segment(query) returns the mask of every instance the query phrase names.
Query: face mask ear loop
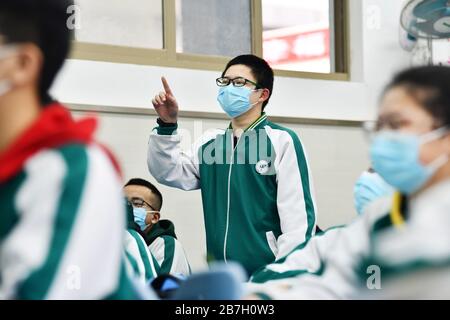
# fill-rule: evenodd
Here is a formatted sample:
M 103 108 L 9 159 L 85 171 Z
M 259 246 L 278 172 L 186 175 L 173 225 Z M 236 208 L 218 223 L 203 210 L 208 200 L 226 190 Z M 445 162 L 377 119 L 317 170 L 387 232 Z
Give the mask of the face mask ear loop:
M 11 44 L 9 45 L 5 45 L 2 47 L 0 47 L 0 60 L 8 59 L 9 58 L 14 55 L 17 51 L 17 45 Z M 11 91 L 12 87 L 12 85 L 9 81 L 5 80 L 0 80 L 0 96 L 2 96 Z
M 449 132 L 449 128 L 447 127 L 443 127 L 433 131 L 422 136 L 420 140 L 422 145 L 433 141 L 434 141 L 443 137 Z M 436 171 L 443 166 L 449 161 L 450 157 L 448 154 L 445 154 L 440 156 L 436 159 L 430 164 L 427 166 L 430 168 L 434 171 Z
M 450 159 L 449 155 L 445 154 L 440 156 L 430 164 L 427 166 L 430 168 L 434 171 L 436 171 L 446 164 L 449 160 Z
M 3 80 L 4 81 L 0 81 L 0 96 L 2 96 L 11 91 L 12 87 L 11 83 L 9 81 Z
M 257 105 L 259 102 L 256 102 L 250 105 L 251 108 Z
M 252 104 L 250 104 L 250 107 L 253 107 L 259 103 L 258 101 Z M 261 89 L 255 89 L 253 90 L 252 91 L 252 92 L 256 92 L 260 90 L 263 90 Z M 262 95 L 257 99 L 259 100 L 262 96 Z
M 449 132 L 449 128 L 445 127 L 441 127 L 443 128 L 440 128 L 425 134 L 420 137 L 420 143 L 422 144 L 426 144 L 433 141 L 437 140 L 443 137 Z

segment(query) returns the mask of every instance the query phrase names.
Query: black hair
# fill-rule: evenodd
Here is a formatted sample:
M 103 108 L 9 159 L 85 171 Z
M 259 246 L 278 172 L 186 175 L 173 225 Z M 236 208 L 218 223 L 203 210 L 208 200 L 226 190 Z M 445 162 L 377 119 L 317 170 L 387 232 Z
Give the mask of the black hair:
M 450 67 L 438 66 L 427 66 L 423 67 L 417 67 L 403 71 L 396 75 L 392 81 L 388 86 L 386 91 L 398 87 L 406 89 L 409 94 L 420 103 L 423 107 L 435 120 L 437 126 L 446 126 L 450 127 Z
M 72 33 L 67 23 L 70 16 L 69 7 L 74 4 L 73 0 L 0 0 L 0 34 L 4 39 L 6 44 L 11 44 L 32 43 L 39 47 L 42 52 L 44 60 L 40 75 L 38 89 L 42 105 L 48 104 L 52 101 L 48 92 L 57 74 L 61 68 L 70 50 L 70 45 L 72 37 Z
M 270 66 L 265 60 L 258 57 L 254 55 L 248 54 L 238 56 L 229 61 L 224 70 L 221 77 L 223 77 L 229 68 L 234 65 L 244 65 L 250 68 L 252 73 L 255 78 L 257 83 L 261 89 L 268 89 L 270 92 L 269 98 L 263 103 L 263 109 L 266 107 L 272 94 L 274 82 L 274 74 L 273 70 Z
M 156 209 L 159 211 L 162 208 L 163 200 L 162 194 L 160 192 L 153 184 L 146 180 L 139 178 L 133 178 L 126 183 L 125 186 L 142 186 L 147 188 L 154 194 L 155 194 L 159 202 Z

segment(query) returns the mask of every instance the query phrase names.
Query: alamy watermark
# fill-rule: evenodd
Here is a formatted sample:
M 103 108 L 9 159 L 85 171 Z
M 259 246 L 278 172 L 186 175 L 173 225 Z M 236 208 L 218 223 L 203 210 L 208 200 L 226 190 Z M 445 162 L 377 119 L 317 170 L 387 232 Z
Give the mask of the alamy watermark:
M 376 31 L 381 30 L 382 26 L 382 11 L 380 6 L 375 4 L 374 4 L 367 6 L 366 12 L 366 16 L 365 14 L 366 21 L 365 21 L 367 29 L 372 31 Z
M 82 280 L 81 275 L 81 268 L 75 265 L 71 265 L 67 267 L 66 272 L 66 277 L 67 275 L 66 282 L 66 286 L 68 290 L 72 291 L 76 291 L 81 290 L 82 283 L 81 280 Z
M 81 28 L 81 21 L 82 23 L 81 16 L 81 8 L 77 5 L 69 5 L 66 12 L 69 16 L 66 22 L 66 25 L 69 30 L 80 30 Z
M 380 266 L 376 265 L 371 265 L 367 267 L 366 272 L 368 276 L 366 283 L 367 288 L 370 290 L 380 290 L 382 289 L 381 284 L 381 270 Z
M 232 129 L 220 130 L 203 130 L 203 121 L 194 121 L 194 131 L 180 128 L 167 138 L 170 142 L 159 141 L 154 143 L 167 143 L 178 145 L 183 151 L 184 156 L 188 155 L 194 165 L 250 165 L 254 166 L 257 173 L 261 175 L 275 175 L 275 160 L 276 152 L 275 147 L 269 136 L 264 128 L 260 128 L 246 131 L 233 131 Z M 170 153 L 172 157 L 169 161 L 174 162 L 179 162 L 180 152 Z M 293 154 L 295 146 L 291 145 Z

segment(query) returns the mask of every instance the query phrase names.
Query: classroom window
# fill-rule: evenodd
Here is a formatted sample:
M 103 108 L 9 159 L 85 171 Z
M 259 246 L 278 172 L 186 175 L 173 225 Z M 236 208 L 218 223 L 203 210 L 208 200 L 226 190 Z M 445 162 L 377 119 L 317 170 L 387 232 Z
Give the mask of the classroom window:
M 177 52 L 184 53 L 195 54 L 230 57 L 245 53 L 251 53 L 251 5 L 250 0 L 176 0 L 177 40 Z
M 80 9 L 80 28 L 75 31 L 75 39 L 80 42 L 122 46 L 138 48 L 163 49 L 163 13 L 162 0 L 75 0 Z
M 347 18 L 348 0 L 178 0 L 76 0 L 81 12 L 81 28 L 76 31 L 73 58 L 92 60 L 220 71 L 231 57 L 241 54 L 253 53 L 268 60 L 277 75 L 319 79 L 348 80 L 348 49 Z
M 262 0 L 263 26 L 263 56 L 275 69 L 310 72 L 327 73 L 332 72 L 332 55 L 333 41 L 331 36 L 333 31 L 330 27 L 331 14 L 330 13 L 330 0 L 285 0 L 281 1 L 277 0 Z

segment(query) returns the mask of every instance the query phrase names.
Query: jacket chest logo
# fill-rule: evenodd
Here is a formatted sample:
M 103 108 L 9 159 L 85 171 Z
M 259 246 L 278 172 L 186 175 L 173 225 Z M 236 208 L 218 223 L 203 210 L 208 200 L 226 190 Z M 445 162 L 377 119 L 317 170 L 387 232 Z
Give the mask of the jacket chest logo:
M 267 174 L 270 168 L 270 163 L 268 161 L 264 160 L 260 160 L 255 166 L 255 168 L 258 174 L 262 175 Z

